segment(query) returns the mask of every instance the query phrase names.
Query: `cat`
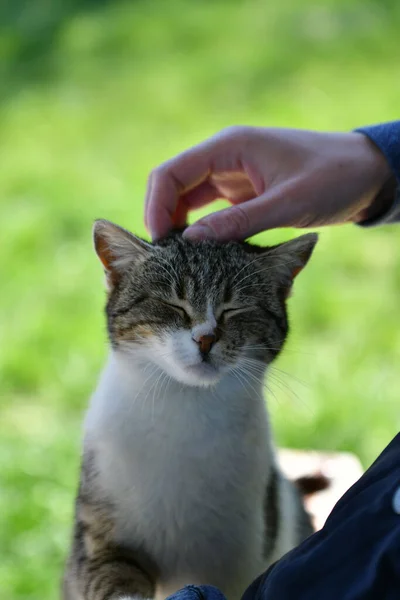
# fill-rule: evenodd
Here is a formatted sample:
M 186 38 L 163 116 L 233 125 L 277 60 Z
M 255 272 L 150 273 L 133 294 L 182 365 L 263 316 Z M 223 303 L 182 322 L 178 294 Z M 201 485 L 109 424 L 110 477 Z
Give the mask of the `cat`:
M 109 358 L 89 406 L 85 421 L 81 480 L 76 502 L 74 534 L 63 586 L 63 600 L 110 600 L 163 599 L 187 584 L 210 584 L 219 587 L 229 600 L 238 600 L 248 585 L 267 567 L 313 532 L 298 491 L 278 469 L 263 393 L 263 375 L 281 350 L 288 334 L 286 303 L 294 278 L 306 264 L 317 241 L 317 234 L 308 234 L 279 245 L 264 248 L 244 242 L 189 241 L 177 231 L 152 244 L 103 219 L 94 224 L 94 246 L 105 270 L 108 293 L 106 312 L 110 347 Z

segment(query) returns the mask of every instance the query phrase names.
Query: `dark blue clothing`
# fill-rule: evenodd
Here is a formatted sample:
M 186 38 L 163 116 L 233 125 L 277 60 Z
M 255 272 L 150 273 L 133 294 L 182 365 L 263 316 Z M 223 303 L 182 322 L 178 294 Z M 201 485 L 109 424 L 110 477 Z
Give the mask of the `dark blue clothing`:
M 211 586 L 203 585 L 205 586 L 199 586 L 189 585 L 184 588 L 180 590 L 175 594 L 167 599 L 168 600 L 226 600 L 225 597 L 218 588 Z
M 272 566 L 248 588 L 241 600 L 400 600 L 400 435 L 399 433 L 364 475 L 337 503 L 322 530 L 314 534 Z M 393 189 L 393 202 L 386 213 L 361 224 L 368 226 L 400 221 L 400 121 L 364 128 L 356 130 L 366 135 L 380 148 L 390 164 L 397 181 Z M 224 600 L 223 594 L 211 586 L 188 586 L 173 596 L 172 600 Z
M 397 188 L 393 195 L 393 200 L 389 210 L 375 218 L 360 223 L 365 226 L 372 226 L 392 223 L 400 221 L 400 120 L 395 122 L 359 128 L 356 131 L 364 134 L 380 149 L 385 156 L 396 178 L 397 184 Z
M 396 492 L 400 487 L 400 433 L 396 437 L 359 481 L 339 500 L 322 530 L 313 535 L 279 561 L 263 576 L 258 579 L 245 593 L 243 600 L 391 600 L 400 599 L 400 513 L 400 503 L 395 503 Z

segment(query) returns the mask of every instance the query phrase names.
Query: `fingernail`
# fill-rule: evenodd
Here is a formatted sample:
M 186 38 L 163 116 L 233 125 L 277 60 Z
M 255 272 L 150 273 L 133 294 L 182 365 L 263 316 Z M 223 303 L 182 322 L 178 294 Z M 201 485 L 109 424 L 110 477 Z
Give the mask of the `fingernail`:
M 214 232 L 211 228 L 206 225 L 195 225 L 190 227 L 184 231 L 183 236 L 190 239 L 202 240 L 209 239 L 215 239 L 216 237 Z

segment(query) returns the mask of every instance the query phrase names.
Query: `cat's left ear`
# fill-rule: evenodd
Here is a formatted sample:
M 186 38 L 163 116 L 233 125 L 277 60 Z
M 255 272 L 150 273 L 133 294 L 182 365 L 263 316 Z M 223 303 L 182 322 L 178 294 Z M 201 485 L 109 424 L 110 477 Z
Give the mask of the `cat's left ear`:
M 105 270 L 108 284 L 111 287 L 116 284 L 127 267 L 133 264 L 137 264 L 150 256 L 154 249 L 151 244 L 135 236 L 126 230 L 106 220 L 96 220 L 93 229 L 93 235 L 95 250 L 102 263 Z
M 287 297 L 290 293 L 292 284 L 295 278 L 302 270 L 306 265 L 310 258 L 318 239 L 318 234 L 314 233 L 309 233 L 284 243 L 277 245 L 267 251 L 268 256 L 273 259 L 273 263 L 280 277 L 282 283 L 286 291 Z

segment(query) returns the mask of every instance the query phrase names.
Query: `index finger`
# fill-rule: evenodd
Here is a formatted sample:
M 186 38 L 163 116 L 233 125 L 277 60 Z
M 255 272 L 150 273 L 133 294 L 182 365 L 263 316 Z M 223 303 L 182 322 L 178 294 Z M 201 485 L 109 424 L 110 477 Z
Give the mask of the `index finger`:
M 184 194 L 198 186 L 207 179 L 211 171 L 211 166 L 209 152 L 209 144 L 203 143 L 182 153 L 153 170 L 150 176 L 147 189 L 145 203 L 145 222 L 154 240 L 167 234 L 173 226 L 174 220 L 180 197 Z

